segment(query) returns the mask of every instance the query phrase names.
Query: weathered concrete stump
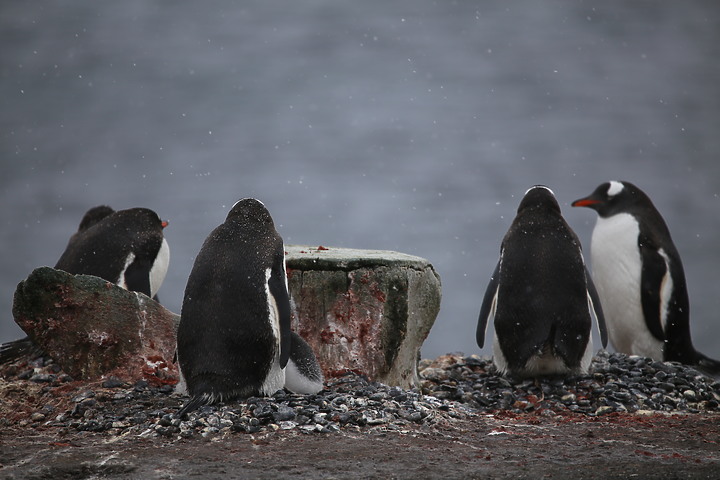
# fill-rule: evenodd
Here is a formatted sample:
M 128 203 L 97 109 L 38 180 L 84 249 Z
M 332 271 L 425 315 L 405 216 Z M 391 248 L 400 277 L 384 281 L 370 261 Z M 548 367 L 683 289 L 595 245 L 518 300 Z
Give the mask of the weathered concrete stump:
M 420 349 L 434 322 L 440 307 L 441 291 L 440 278 L 430 263 L 425 259 L 396 252 L 301 246 L 286 246 L 286 262 L 293 313 L 293 329 L 309 343 L 318 357 L 326 377 L 350 370 L 367 375 L 370 379 L 392 385 L 410 387 L 418 384 L 417 367 Z
M 73 275 L 46 266 L 34 270 L 16 289 L 13 306 L 13 314 L 16 322 L 32 340 L 56 361 L 64 371 L 76 379 L 93 380 L 112 375 L 127 381 L 147 380 L 156 384 L 176 383 L 178 374 L 176 366 L 172 362 L 175 349 L 175 326 L 179 317 L 143 294 L 127 291 L 98 277 L 83 275 Z

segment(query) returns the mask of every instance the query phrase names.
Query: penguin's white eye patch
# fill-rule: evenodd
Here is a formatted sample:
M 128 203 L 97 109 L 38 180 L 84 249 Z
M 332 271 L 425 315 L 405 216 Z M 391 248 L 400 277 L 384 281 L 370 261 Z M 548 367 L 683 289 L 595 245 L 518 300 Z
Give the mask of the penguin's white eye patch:
M 611 197 L 618 195 L 624 188 L 624 186 L 621 182 L 615 181 L 611 181 L 607 193 L 608 196 Z

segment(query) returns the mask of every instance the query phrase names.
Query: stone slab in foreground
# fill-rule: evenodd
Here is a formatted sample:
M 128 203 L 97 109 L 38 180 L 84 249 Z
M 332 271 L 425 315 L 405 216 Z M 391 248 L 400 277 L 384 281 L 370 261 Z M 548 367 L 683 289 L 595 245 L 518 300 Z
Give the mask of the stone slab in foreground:
M 440 307 L 441 293 L 440 278 L 430 263 L 422 258 L 396 252 L 301 246 L 286 246 L 286 262 L 293 312 L 293 327 L 311 346 L 316 353 L 326 376 L 332 376 L 346 370 L 352 370 L 389 385 L 410 387 L 418 384 L 417 365 L 420 349 L 434 322 Z
M 113 375 L 128 381 L 143 379 L 157 383 L 175 383 L 177 379 L 177 368 L 172 362 L 175 349 L 175 326 L 178 316 L 143 294 L 130 292 L 100 278 L 86 275 L 73 275 L 46 266 L 34 270 L 16 289 L 13 305 L 13 313 L 16 323 L 73 378 L 90 380 Z

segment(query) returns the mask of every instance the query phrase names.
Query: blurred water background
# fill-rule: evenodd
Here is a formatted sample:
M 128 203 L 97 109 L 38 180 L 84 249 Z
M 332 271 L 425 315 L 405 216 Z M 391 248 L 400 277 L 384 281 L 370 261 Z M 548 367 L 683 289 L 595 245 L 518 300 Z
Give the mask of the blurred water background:
M 474 334 L 482 296 L 497 259 L 500 242 L 527 187 L 541 182 L 554 190 L 566 217 L 588 250 L 596 213 L 568 205 L 610 178 L 633 181 L 650 195 L 667 220 L 685 263 L 692 304 L 692 330 L 697 348 L 720 358 L 720 252 L 720 3 L 709 1 L 393 1 L 213 2 L 128 0 L 87 2 L 0 2 L 0 272 L 0 342 L 23 335 L 10 316 L 15 285 L 37 266 L 55 264 L 85 210 L 106 203 L 117 209 L 147 206 L 171 223 L 165 232 L 171 248 L 171 265 L 159 297 L 168 308 L 179 313 L 186 279 L 203 240 L 238 198 L 254 196 L 266 203 L 286 243 L 394 250 L 429 258 L 443 279 L 443 306 L 422 353 L 427 358 L 454 351 L 490 355 L 475 345 Z

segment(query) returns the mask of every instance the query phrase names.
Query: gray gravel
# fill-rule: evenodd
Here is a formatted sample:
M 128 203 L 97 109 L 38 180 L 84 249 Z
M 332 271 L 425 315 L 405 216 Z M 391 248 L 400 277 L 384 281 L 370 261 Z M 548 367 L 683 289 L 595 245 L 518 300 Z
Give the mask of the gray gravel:
M 402 430 L 411 425 L 431 424 L 442 418 L 503 411 L 551 416 L 573 414 L 596 416 L 622 412 L 681 412 L 686 413 L 717 412 L 720 408 L 720 382 L 683 365 L 602 352 L 594 360 L 591 374 L 567 379 L 516 380 L 495 376 L 489 359 L 476 356 L 448 355 L 420 362 L 422 387 L 408 390 L 368 381 L 353 373 L 328 381 L 324 390 L 316 395 L 296 395 L 280 390 L 271 398 L 249 398 L 244 401 L 203 407 L 181 420 L 174 415 L 188 398 L 175 394 L 172 386 L 154 387 L 143 381 L 130 385 L 112 377 L 96 387 L 73 392 L 69 409 L 57 412 L 52 405 L 46 405 L 19 422 L 21 426 L 54 427 L 73 432 L 108 432 L 116 435 L 159 436 L 174 438 L 209 437 L 234 433 L 252 433 L 264 431 L 293 430 L 306 433 L 325 434 L 352 429 Z M 51 392 L 71 381 L 51 360 L 39 358 L 26 365 L 5 370 L 2 375 L 8 380 L 22 380 L 42 386 L 43 392 Z
M 615 412 L 677 412 L 692 413 L 718 411 L 720 404 L 720 382 L 693 369 L 675 362 L 658 362 L 648 358 L 601 352 L 594 358 L 590 375 L 567 378 L 532 380 L 515 380 L 494 375 L 490 359 L 477 357 L 449 356 L 441 357 L 435 362 L 421 361 L 422 373 L 424 378 L 423 391 L 439 399 L 459 402 L 471 408 L 485 412 L 508 410 L 516 413 L 549 410 L 548 414 L 570 412 L 591 415 L 600 415 Z

